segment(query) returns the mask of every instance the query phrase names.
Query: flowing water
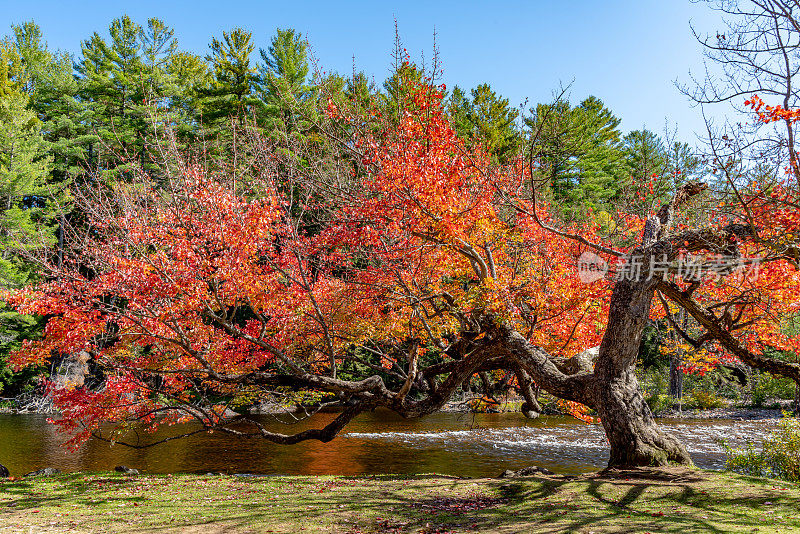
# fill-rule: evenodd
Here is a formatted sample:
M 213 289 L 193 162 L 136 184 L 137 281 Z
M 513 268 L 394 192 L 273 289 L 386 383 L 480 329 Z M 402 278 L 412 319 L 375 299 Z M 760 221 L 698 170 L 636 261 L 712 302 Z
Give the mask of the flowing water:
M 201 434 L 143 449 L 134 449 L 92 440 L 73 453 L 60 446 L 63 438 L 41 415 L 0 415 L 0 462 L 8 467 L 14 476 L 45 467 L 56 467 L 66 472 L 110 470 L 121 464 L 154 473 L 215 471 L 237 473 L 316 475 L 321 474 L 348 475 L 432 473 L 477 477 L 496 476 L 503 470 L 535 465 L 548 468 L 557 473 L 575 473 L 596 470 L 604 466 L 608 457 L 608 448 L 601 425 L 587 425 L 571 418 L 546 416 L 531 421 L 516 413 L 490 414 L 437 413 L 420 419 L 405 420 L 386 410 L 361 415 L 329 444 L 311 441 L 292 446 L 275 445 L 260 439 L 243 439 L 220 433 Z M 746 420 L 660 420 L 660 425 L 681 439 L 699 467 L 720 468 L 724 465 L 724 452 L 718 441 L 723 439 L 734 445 L 759 440 L 776 425 L 776 419 Z M 318 414 L 299 425 L 288 426 L 271 416 L 258 416 L 269 429 L 286 433 L 323 425 L 336 414 Z M 174 427 L 158 431 L 150 440 L 163 438 L 176 431 Z

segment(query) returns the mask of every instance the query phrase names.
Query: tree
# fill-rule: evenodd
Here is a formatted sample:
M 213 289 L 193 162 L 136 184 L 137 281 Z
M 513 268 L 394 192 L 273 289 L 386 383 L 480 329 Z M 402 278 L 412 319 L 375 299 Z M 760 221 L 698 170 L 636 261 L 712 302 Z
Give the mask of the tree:
M 0 197 L 2 216 L 0 223 L 0 281 L 5 286 L 19 287 L 25 284 L 31 274 L 29 268 L 20 263 L 16 253 L 20 245 L 35 247 L 50 244 L 54 231 L 53 206 L 48 203 L 59 196 L 56 191 L 49 191 L 48 183 L 53 159 L 46 153 L 47 146 L 40 133 L 38 120 L 33 112 L 27 109 L 27 96 L 11 93 L 0 99 Z
M 151 18 L 143 28 L 127 15 L 112 21 L 109 27 L 110 42 L 106 42 L 97 32 L 82 44 L 82 57 L 76 68 L 80 77 L 80 97 L 89 107 L 85 120 L 90 132 L 97 136 L 96 142 L 89 145 L 87 158 L 90 168 L 115 176 L 125 175 L 132 165 L 152 166 L 154 131 L 160 123 L 173 124 L 183 117 L 171 111 L 172 99 L 177 97 L 179 92 L 178 82 L 170 74 L 169 67 L 177 50 L 174 32 L 159 19 Z
M 528 128 L 538 133 L 532 141 L 537 159 L 537 178 L 547 182 L 555 200 L 564 205 L 566 214 L 576 216 L 590 208 L 596 210 L 608 209 L 628 178 L 622 146 L 621 132 L 617 129 L 620 121 L 597 97 L 589 97 L 574 108 L 559 98 L 555 105 L 540 105 L 531 110 L 531 115 L 524 120 Z
M 751 188 L 764 194 L 772 194 L 771 188 L 785 186 L 784 170 L 788 168 L 795 178 L 800 176 L 800 157 L 796 148 L 797 126 L 792 110 L 800 106 L 797 87 L 798 53 L 800 46 L 800 22 L 797 17 L 797 1 L 783 0 L 729 2 L 708 0 L 708 5 L 722 15 L 722 28 L 707 34 L 691 29 L 706 57 L 703 76 L 693 77 L 690 83 L 678 87 L 699 105 L 727 104 L 744 119 L 720 123 L 706 117 L 707 143 L 704 156 L 712 163 L 716 181 L 715 187 L 722 191 L 722 196 L 738 196 L 741 190 Z M 796 410 L 800 411 L 800 382 L 796 391 Z M 759 120 L 749 120 L 754 110 Z M 748 210 L 748 219 L 752 221 L 752 212 Z M 795 180 L 795 186 L 800 188 L 800 181 Z
M 722 27 L 713 33 L 705 34 L 691 28 L 706 57 L 703 76 L 692 77 L 692 83 L 680 85 L 680 90 L 700 105 L 728 103 L 741 113 L 748 114 L 743 102 L 754 93 L 780 104 L 786 110 L 795 109 L 799 106 L 797 75 L 799 65 L 797 52 L 800 47 L 800 22 L 797 17 L 797 3 L 793 0 L 753 0 L 745 1 L 707 0 L 708 4 L 722 15 Z M 757 163 L 766 161 L 773 170 L 789 165 L 795 175 L 800 175 L 800 160 L 796 146 L 796 124 L 786 120 L 780 120 L 773 124 L 759 121 L 729 125 L 728 132 L 719 131 L 709 120 L 709 133 L 720 140 L 724 137 L 742 136 L 748 140 L 737 143 L 739 155 Z
M 41 134 L 48 144 L 47 151 L 53 158 L 53 181 L 62 183 L 63 188 L 71 178 L 83 174 L 83 165 L 87 144 L 96 142 L 96 137 L 87 131 L 86 125 L 89 115 L 87 103 L 78 101 L 79 85 L 73 73 L 72 57 L 66 53 L 49 51 L 40 29 L 33 21 L 13 26 L 13 46 L 21 61 L 17 84 L 20 91 L 28 96 L 28 107 L 35 112 L 41 122 Z
M 170 61 L 165 67 L 172 79 L 178 83 L 177 93 L 171 98 L 171 110 L 180 117 L 175 128 L 175 133 L 182 139 L 189 141 L 196 141 L 202 134 L 202 125 L 199 111 L 201 97 L 210 89 L 212 80 L 208 64 L 202 57 L 183 51 L 179 51 L 172 55 Z
M 509 99 L 498 96 L 491 88 L 489 84 L 481 84 L 471 91 L 471 101 L 458 86 L 454 87 L 448 106 L 448 111 L 454 126 L 459 135 L 469 143 L 482 143 L 485 151 L 491 155 L 496 162 L 505 164 L 513 160 L 520 145 L 521 137 L 516 124 L 519 112 L 509 106 Z
M 33 111 L 27 109 L 28 96 L 12 90 L 0 97 L 0 286 L 3 290 L 22 287 L 36 279 L 36 269 L 24 259 L 33 248 L 53 247 L 58 216 L 65 199 L 60 184 L 51 182 L 52 156 L 48 154 L 49 145 L 43 138 L 40 130 L 41 124 Z M 26 372 L 13 375 L 7 363 L 7 355 L 14 350 L 19 350 L 23 339 L 35 339 L 43 326 L 41 319 L 25 314 L 17 314 L 3 301 L 0 305 L 0 323 L 2 327 L 0 338 L 0 390 L 6 394 L 15 393 L 23 386 L 31 383 L 32 376 L 40 371 L 37 367 L 31 368 Z
M 267 132 L 271 134 L 286 137 L 309 128 L 308 122 L 313 119 L 314 99 L 312 89 L 309 85 L 309 67 L 307 53 L 307 42 L 293 29 L 278 29 L 267 51 L 260 49 L 263 64 L 258 65 L 258 81 L 256 89 L 264 108 L 262 121 Z
M 639 185 L 647 183 L 652 176 L 660 176 L 666 174 L 666 151 L 662 140 L 655 134 L 645 129 L 632 131 L 623 137 L 623 144 L 627 162 L 631 172 L 631 179 L 634 184 Z
M 213 37 L 209 45 L 210 53 L 206 57 L 213 74 L 213 81 L 210 87 L 201 89 L 198 104 L 198 111 L 206 131 L 213 136 L 221 135 L 232 120 L 238 117 L 240 121 L 250 116 L 257 101 L 254 92 L 254 84 L 256 80 L 256 66 L 251 63 L 251 56 L 255 49 L 252 39 L 252 33 L 240 28 L 235 28 L 229 32 L 223 32 L 221 40 Z
M 378 120 L 376 127 L 343 143 L 342 150 L 359 152 L 364 177 L 336 190 L 336 208 L 314 236 L 302 230 L 300 215 L 290 210 L 278 155 L 265 149 L 260 173 L 249 178 L 250 194 L 231 176 L 188 163 L 164 171 L 163 189 L 154 188 L 147 174 L 92 196 L 86 207 L 94 232 L 70 236 L 74 252 L 60 265 L 40 258 L 49 281 L 8 296 L 20 312 L 50 316 L 44 338 L 27 344 L 13 356 L 17 367 L 43 362 L 53 353 L 90 352 L 107 375 L 103 389 L 74 388 L 53 392 L 64 417 L 56 423 L 81 439 L 93 435 L 123 443 L 123 435 L 105 433 L 101 424 L 111 421 L 121 433 L 134 420 L 151 426 L 193 420 L 199 431 L 214 430 L 290 444 L 309 439 L 328 441 L 359 413 L 382 405 L 410 418 L 437 411 L 473 374 L 500 369 L 514 372 L 526 397 L 531 381 L 559 398 L 573 414 L 587 419 L 587 407 L 597 411 L 611 446 L 610 466 L 688 464 L 691 458 L 681 443 L 658 428 L 639 390 L 633 367 L 647 319 L 664 313 L 651 306 L 657 292 L 686 310 L 706 331 L 691 342 L 723 349 L 749 364 L 800 381 L 800 365 L 765 356 L 763 346 L 797 347 L 799 339 L 780 333 L 780 320 L 795 308 L 798 277 L 792 266 L 798 217 L 792 189 L 745 193 L 738 212 L 748 208 L 773 224 L 761 229 L 712 212 L 705 227 L 682 228 L 679 211 L 705 192 L 704 184 L 689 182 L 647 220 L 630 216 L 626 233 L 640 236 L 636 245 L 627 248 L 600 239 L 593 224 L 563 228 L 547 215 L 547 207 L 524 186 L 537 170 L 521 163 L 498 170 L 482 150 L 467 150 L 445 117 L 440 88 L 413 82 L 402 90 L 410 105 L 400 118 L 352 117 L 343 102 L 328 104 L 327 117 L 334 122 Z M 290 434 L 272 433 L 244 414 L 230 418 L 226 409 L 272 394 L 296 401 L 338 398 L 346 407 L 327 427 Z M 758 278 L 695 276 L 672 272 L 668 265 L 703 251 L 714 254 L 706 269 L 759 251 L 766 260 Z M 596 279 L 584 284 L 576 274 L 577 257 L 587 251 L 622 261 L 617 280 Z M 360 363 L 361 376 L 341 377 L 346 362 Z M 598 345 L 595 362 L 583 350 Z

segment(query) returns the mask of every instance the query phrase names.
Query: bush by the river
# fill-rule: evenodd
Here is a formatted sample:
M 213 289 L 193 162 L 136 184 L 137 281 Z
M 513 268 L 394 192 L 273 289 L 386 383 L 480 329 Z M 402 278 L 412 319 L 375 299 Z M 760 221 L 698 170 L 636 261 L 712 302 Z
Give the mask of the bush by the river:
M 761 407 L 767 405 L 769 400 L 780 399 L 793 399 L 796 385 L 790 378 L 776 378 L 767 373 L 754 372 L 751 378 L 750 390 L 751 396 L 751 402 L 753 406 Z
M 669 394 L 669 367 L 652 366 L 644 369 L 638 369 L 637 373 L 644 396 L 651 409 L 655 413 L 676 409 L 679 405 L 684 408 L 706 410 L 728 406 L 750 406 L 758 408 L 778 408 L 781 401 L 792 400 L 795 395 L 795 384 L 791 379 L 774 377 L 768 373 L 754 372 L 750 373 L 745 384 L 739 382 L 729 369 L 723 367 L 712 370 L 702 375 L 690 373 L 683 375 L 683 395 L 681 399 L 672 398 Z
M 776 430 L 771 433 L 763 442 L 761 450 L 757 450 L 752 443 L 743 448 L 732 448 L 724 444 L 728 457 L 726 461 L 726 466 L 729 470 L 748 475 L 775 478 L 792 482 L 800 482 L 800 419 L 792 417 L 785 413 Z

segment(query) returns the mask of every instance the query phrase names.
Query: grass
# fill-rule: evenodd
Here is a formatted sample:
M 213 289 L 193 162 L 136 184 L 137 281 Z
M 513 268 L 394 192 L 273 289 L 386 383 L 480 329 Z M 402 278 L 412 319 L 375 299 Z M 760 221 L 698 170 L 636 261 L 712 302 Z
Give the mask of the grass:
M 499 532 L 567 532 L 592 533 L 623 532 L 800 532 L 800 485 L 699 470 L 670 469 L 630 471 L 572 477 L 553 476 L 512 479 L 459 479 L 433 475 L 357 477 L 239 477 L 235 476 L 79 474 L 32 480 L 25 479 L 0 482 L 0 533 L 23 532 L 144 532 L 205 533 L 238 532 Z

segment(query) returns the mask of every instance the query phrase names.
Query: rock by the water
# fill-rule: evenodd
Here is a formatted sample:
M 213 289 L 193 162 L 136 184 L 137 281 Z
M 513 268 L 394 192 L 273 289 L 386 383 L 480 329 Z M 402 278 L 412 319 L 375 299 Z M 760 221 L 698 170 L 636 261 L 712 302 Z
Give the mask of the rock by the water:
M 140 474 L 139 470 L 122 465 L 115 467 L 115 471 L 121 473 L 132 475 L 136 475 Z
M 520 410 L 523 415 L 527 418 L 532 419 L 538 418 L 540 414 L 541 407 L 535 409 L 526 401 L 521 405 Z
M 36 477 L 49 476 L 53 476 L 61 474 L 60 470 L 56 468 L 47 467 L 47 468 L 42 469 L 25 474 L 24 477 Z
M 508 470 L 504 471 L 498 478 L 513 478 L 529 476 L 544 475 L 554 475 L 554 473 L 546 468 L 542 468 L 537 466 L 529 466 L 516 471 Z
M 4 465 L 0 464 L 0 478 L 7 478 L 10 476 L 10 472 L 8 470 Z

